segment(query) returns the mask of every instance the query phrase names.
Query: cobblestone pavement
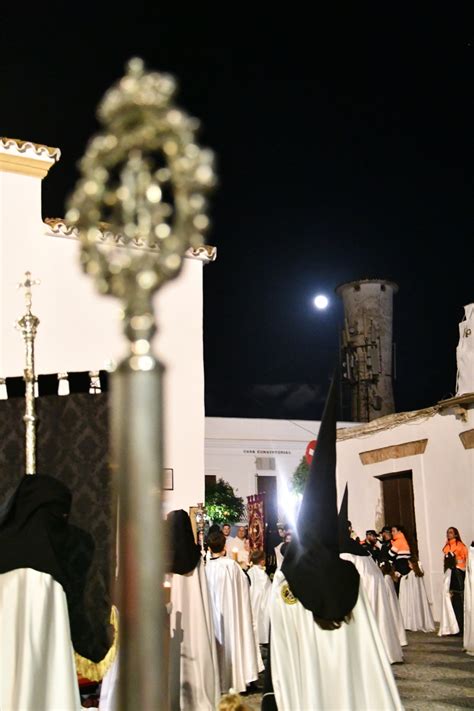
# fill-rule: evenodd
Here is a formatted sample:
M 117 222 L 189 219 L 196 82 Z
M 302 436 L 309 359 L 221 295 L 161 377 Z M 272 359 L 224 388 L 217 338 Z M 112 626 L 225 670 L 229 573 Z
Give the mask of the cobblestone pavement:
M 454 636 L 437 637 L 435 633 L 428 634 L 407 632 L 408 645 L 404 650 L 405 663 L 392 665 L 404 708 L 408 711 L 422 711 L 474 709 L 474 658 L 462 652 L 462 638 Z
M 437 637 L 435 633 L 431 634 L 407 632 L 408 646 L 404 648 L 404 663 L 392 665 L 403 705 L 406 711 L 463 711 L 468 708 L 474 710 L 474 657 L 462 653 L 462 637 Z M 260 710 L 261 694 L 253 694 L 244 698 L 252 711 Z

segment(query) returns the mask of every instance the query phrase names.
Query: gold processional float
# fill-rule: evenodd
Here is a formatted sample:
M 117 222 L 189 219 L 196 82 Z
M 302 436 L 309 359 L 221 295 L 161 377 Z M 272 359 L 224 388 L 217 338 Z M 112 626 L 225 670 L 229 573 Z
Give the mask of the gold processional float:
M 93 279 L 100 293 L 113 295 L 121 300 L 124 332 L 129 342 L 129 353 L 112 374 L 110 392 L 111 438 L 115 493 L 120 503 L 118 607 L 120 614 L 120 709 L 165 709 L 167 681 L 163 673 L 165 662 L 163 651 L 165 637 L 163 583 L 165 575 L 165 547 L 162 514 L 162 435 L 163 415 L 162 392 L 163 368 L 153 354 L 152 341 L 156 328 L 153 300 L 158 288 L 179 274 L 186 250 L 202 246 L 209 224 L 206 195 L 215 184 L 213 152 L 198 147 L 194 138 L 199 123 L 172 104 L 176 84 L 172 76 L 145 71 L 143 60 L 136 58 L 129 61 L 126 74 L 107 91 L 96 112 L 104 130 L 92 137 L 79 164 L 81 176 L 68 202 L 67 219 L 79 229 L 82 267 Z M 104 222 L 120 237 L 120 244 L 103 244 L 101 228 Z

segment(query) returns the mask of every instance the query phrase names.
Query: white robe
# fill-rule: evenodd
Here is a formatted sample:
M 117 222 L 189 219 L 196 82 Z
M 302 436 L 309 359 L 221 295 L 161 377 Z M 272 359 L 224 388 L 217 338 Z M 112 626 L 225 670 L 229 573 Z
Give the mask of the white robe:
M 212 605 L 214 627 L 217 644 L 221 689 L 222 693 L 228 693 L 231 688 L 238 692 L 245 691 L 248 684 L 257 680 L 259 672 L 263 670 L 251 608 L 249 582 L 245 574 L 236 562 L 226 556 L 207 561 L 206 574 Z
M 257 628 L 258 640 L 259 644 L 267 644 L 269 641 L 269 631 L 270 619 L 269 602 L 271 591 L 271 582 L 264 569 L 259 565 L 253 565 L 248 569 L 248 574 L 251 581 L 250 594 L 253 618 Z
M 404 622 L 398 598 L 396 593 L 394 581 L 389 574 L 382 576 L 384 577 L 384 581 L 393 615 L 396 622 L 399 640 L 402 647 L 407 645 L 407 639 L 404 624 Z
M 175 709 L 205 711 L 214 711 L 218 704 L 220 696 L 219 673 L 211 605 L 204 565 L 200 561 L 195 569 L 187 575 L 174 574 L 171 578 L 170 651 L 170 708 Z
M 278 711 L 369 711 L 386 711 L 401 710 L 402 706 L 389 662 L 373 615 L 361 584 L 358 598 L 350 623 L 344 623 L 336 630 L 322 630 L 314 621 L 312 613 L 304 608 L 295 598 L 292 605 L 281 595 L 287 585 L 285 577 L 281 571 L 276 571 L 273 582 L 271 597 L 271 657 L 272 679 Z
M 473 604 L 474 600 L 474 547 L 470 545 L 466 569 L 464 596 L 464 625 L 463 646 L 468 655 L 474 655 L 474 608 Z
M 283 541 L 275 547 L 274 550 L 275 555 L 276 559 L 276 566 L 277 568 L 281 568 L 284 556 L 281 552 L 281 548 L 283 545 Z
M 424 578 L 416 576 L 412 569 L 408 575 L 402 576 L 400 580 L 399 595 L 400 608 L 401 608 L 405 629 L 412 631 L 433 632 L 435 628 L 434 622 L 424 583 Z
M 229 557 L 232 557 L 232 553 L 234 548 L 238 550 L 237 551 L 244 547 L 243 541 L 237 537 L 233 537 L 229 535 L 226 539 L 225 548 Z
M 112 664 L 103 678 L 100 691 L 99 706 L 99 711 L 118 711 L 119 679 L 119 654 L 117 654 Z
M 49 575 L 29 568 L 21 568 L 0 575 L 0 711 L 78 711 L 81 707 L 79 690 L 70 633 L 70 627 L 66 597 L 62 586 Z
M 441 609 L 440 624 L 438 632 L 438 636 L 442 636 L 451 635 L 459 633 L 459 628 L 451 601 L 450 589 L 451 577 L 451 569 L 448 568 L 444 574 L 442 590 Z
M 348 553 L 341 553 L 340 557 L 353 563 L 359 573 L 364 590 L 375 617 L 388 657 L 391 663 L 403 661 L 403 654 L 400 641 L 397 624 L 388 595 L 386 585 L 383 579 L 383 574 L 371 556 L 360 556 Z

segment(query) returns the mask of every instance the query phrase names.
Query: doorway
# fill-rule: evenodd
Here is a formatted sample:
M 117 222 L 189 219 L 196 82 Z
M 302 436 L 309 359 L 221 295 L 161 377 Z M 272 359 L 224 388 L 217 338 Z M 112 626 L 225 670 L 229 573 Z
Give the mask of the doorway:
M 266 522 L 269 526 L 276 527 L 278 513 L 277 498 L 277 485 L 276 476 L 267 476 L 257 475 L 257 493 L 264 495 L 265 519 Z
M 265 551 L 267 555 L 267 564 L 271 572 L 276 564 L 273 553 L 274 546 L 281 542 L 277 529 L 278 515 L 277 490 L 277 477 L 273 475 L 257 475 L 257 493 L 263 495 L 264 499 L 265 533 Z
M 418 549 L 412 475 L 412 470 L 405 471 L 382 475 L 376 477 L 381 481 L 385 523 L 387 526 L 399 525 L 403 528 L 412 553 L 418 558 Z

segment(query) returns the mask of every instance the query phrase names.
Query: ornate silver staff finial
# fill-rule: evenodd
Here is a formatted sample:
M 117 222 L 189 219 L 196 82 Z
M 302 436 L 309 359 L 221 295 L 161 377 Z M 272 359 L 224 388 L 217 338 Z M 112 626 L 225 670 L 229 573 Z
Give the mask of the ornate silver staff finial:
M 22 333 L 25 342 L 26 356 L 26 362 L 24 371 L 25 389 L 25 414 L 23 418 L 25 425 L 25 458 L 26 474 L 31 475 L 36 474 L 36 423 L 37 419 L 35 413 L 35 373 L 34 344 L 40 320 L 32 312 L 32 287 L 40 284 L 40 280 L 32 280 L 30 271 L 26 271 L 24 282 L 18 283 L 18 288 L 23 288 L 26 308 L 26 313 L 17 321 L 16 326 Z
M 127 74 L 108 90 L 98 108 L 98 117 L 104 129 L 92 138 L 80 163 L 81 176 L 68 203 L 67 219 L 78 227 L 83 268 L 94 280 L 100 293 L 115 295 L 122 301 L 125 334 L 130 344 L 129 356 L 117 368 L 111 378 L 111 427 L 113 456 L 116 463 L 114 481 L 120 505 L 120 556 L 118 592 L 122 631 L 120 709 L 166 709 L 167 680 L 163 678 L 163 665 L 155 662 L 163 658 L 164 623 L 163 588 L 166 549 L 162 524 L 162 403 L 161 366 L 152 353 L 151 341 L 156 329 L 152 296 L 165 283 L 179 274 L 187 248 L 201 246 L 209 224 L 205 195 L 215 182 L 212 153 L 199 147 L 194 139 L 197 122 L 171 103 L 176 87 L 172 76 L 146 71 L 142 59 L 134 58 L 127 64 Z M 118 244 L 112 245 L 100 241 L 104 225 L 121 236 Z

